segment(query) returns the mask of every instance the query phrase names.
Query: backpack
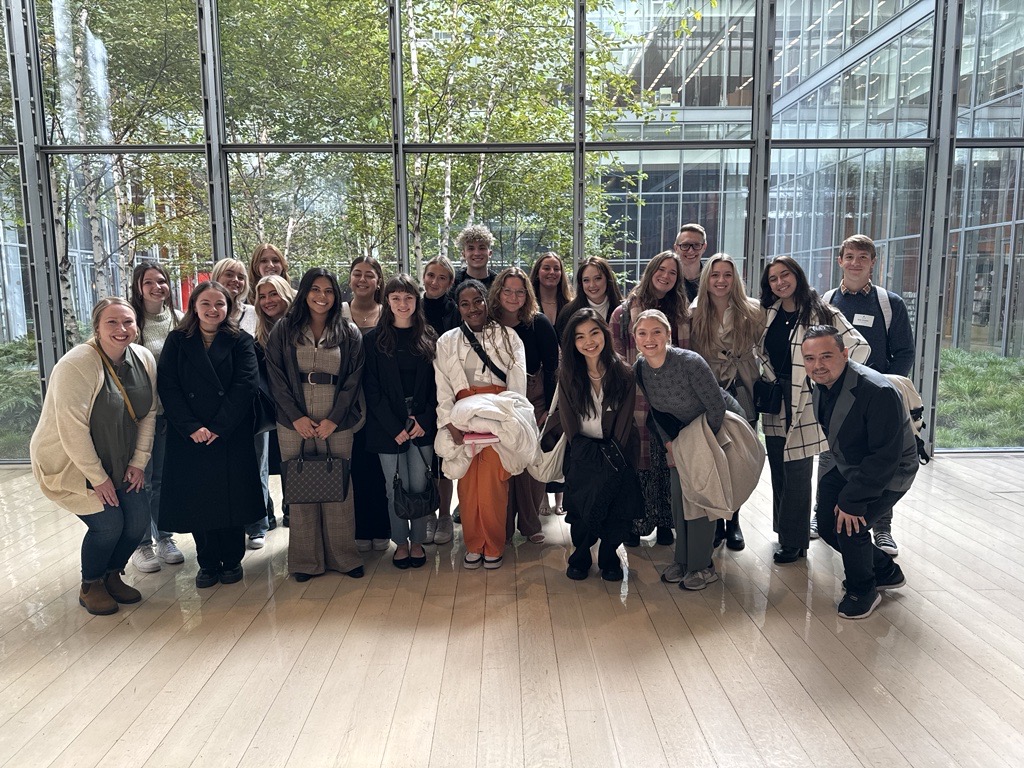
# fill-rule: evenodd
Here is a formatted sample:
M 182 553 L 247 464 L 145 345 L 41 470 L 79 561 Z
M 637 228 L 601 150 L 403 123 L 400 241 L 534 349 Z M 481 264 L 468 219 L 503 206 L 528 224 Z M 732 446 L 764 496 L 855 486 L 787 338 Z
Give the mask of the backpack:
M 890 299 L 887 290 L 879 286 L 875 286 L 877 299 L 880 307 L 884 322 L 887 335 L 891 326 L 892 314 Z M 838 290 L 837 288 L 833 288 L 825 293 L 822 297 L 825 304 L 832 304 L 832 299 Z
M 906 377 L 894 374 L 885 374 L 886 377 L 896 388 L 900 392 L 905 411 L 909 417 L 917 443 L 919 460 L 922 465 L 928 463 L 931 457 L 928 453 L 921 434 L 926 425 L 923 420 L 924 403 L 912 380 Z

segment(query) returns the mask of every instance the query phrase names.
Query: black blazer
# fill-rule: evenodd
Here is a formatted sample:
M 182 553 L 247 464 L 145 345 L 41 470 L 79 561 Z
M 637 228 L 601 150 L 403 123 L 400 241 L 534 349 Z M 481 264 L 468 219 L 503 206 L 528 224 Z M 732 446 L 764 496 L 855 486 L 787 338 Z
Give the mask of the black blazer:
M 365 427 L 366 447 L 370 452 L 392 454 L 408 451 L 408 443 L 399 446 L 394 439 L 404 428 L 408 415 L 414 416 L 425 432 L 424 437 L 416 439 L 414 443 L 421 446 L 432 446 L 437 427 L 437 399 L 433 361 L 416 356 L 417 365 L 411 411 L 407 414 L 397 357 L 384 354 L 377 347 L 378 328 L 373 328 L 364 335 L 364 370 L 363 387 L 367 405 L 367 415 Z
M 266 514 L 256 459 L 253 430 L 253 401 L 258 388 L 258 372 L 253 338 L 242 330 L 237 337 L 221 330 L 207 352 L 199 330 L 189 337 L 179 329 L 168 334 L 158 365 L 157 387 L 169 425 L 160 508 L 160 525 L 162 529 L 182 532 L 238 526 L 253 522 Z M 189 436 L 201 427 L 207 427 L 219 437 L 210 445 L 194 443 Z
M 847 482 L 839 497 L 839 507 L 850 515 L 863 515 L 869 503 L 877 501 L 885 490 L 904 491 L 909 489 L 919 466 L 916 441 L 899 392 L 882 374 L 850 360 L 827 429 L 828 444 L 835 458 L 838 469 Z M 817 384 L 812 388 L 815 414 L 819 412 L 821 388 Z

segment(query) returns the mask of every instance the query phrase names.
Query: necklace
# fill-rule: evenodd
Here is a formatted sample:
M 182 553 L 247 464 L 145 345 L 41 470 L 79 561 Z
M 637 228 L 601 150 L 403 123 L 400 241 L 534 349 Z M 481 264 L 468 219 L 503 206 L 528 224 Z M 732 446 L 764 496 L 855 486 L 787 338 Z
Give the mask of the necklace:
M 794 320 L 795 321 L 799 313 L 798 311 L 789 312 L 780 308 L 780 313 L 782 316 L 785 324 L 788 328 Z
M 374 305 L 373 309 L 365 313 L 357 313 L 354 306 L 350 305 L 350 309 L 354 318 L 358 321 L 361 317 L 361 322 L 357 322 L 357 325 L 364 326 L 368 325 L 371 317 L 379 314 L 380 309 L 380 305 Z
M 588 372 L 588 378 L 589 378 L 593 381 L 598 381 L 602 380 L 604 374 L 600 374 L 596 376 L 593 375 Z

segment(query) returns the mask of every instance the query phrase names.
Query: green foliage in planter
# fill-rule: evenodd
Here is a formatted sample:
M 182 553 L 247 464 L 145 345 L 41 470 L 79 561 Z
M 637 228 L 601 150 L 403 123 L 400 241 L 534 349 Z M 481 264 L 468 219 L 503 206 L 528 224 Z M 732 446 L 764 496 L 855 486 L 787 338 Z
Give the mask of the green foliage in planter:
M 0 345 L 0 459 L 24 459 L 28 457 L 28 442 L 40 414 L 41 404 L 41 392 L 34 338 L 27 336 Z
M 1002 357 L 988 352 L 972 352 L 959 349 L 944 349 L 941 354 L 936 426 L 935 433 L 937 446 L 941 448 L 1014 447 L 1024 446 L 1024 359 Z

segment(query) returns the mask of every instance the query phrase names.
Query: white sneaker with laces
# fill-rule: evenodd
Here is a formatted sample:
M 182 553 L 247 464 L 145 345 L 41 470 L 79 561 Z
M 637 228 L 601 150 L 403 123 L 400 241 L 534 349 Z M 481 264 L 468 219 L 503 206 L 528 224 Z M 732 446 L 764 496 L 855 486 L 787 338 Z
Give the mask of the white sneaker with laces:
M 437 526 L 437 518 L 432 515 L 427 517 L 426 524 L 426 529 L 424 541 L 421 543 L 429 544 L 433 544 Z
M 258 549 L 262 549 L 265 545 L 265 537 L 261 535 L 262 536 L 252 536 L 248 538 L 249 548 L 254 550 Z
M 184 562 L 184 555 L 177 547 L 172 537 L 168 537 L 157 540 L 157 557 L 166 564 L 179 564 Z
M 161 570 L 161 564 L 155 553 L 151 544 L 143 544 L 136 549 L 130 560 L 137 570 L 144 573 L 151 573 Z
M 818 526 L 817 514 L 813 514 L 810 521 L 809 538 L 812 540 L 819 539 L 820 537 Z
M 874 543 L 879 549 L 893 557 L 898 556 L 899 552 L 897 545 L 889 531 L 876 531 L 874 534 Z

